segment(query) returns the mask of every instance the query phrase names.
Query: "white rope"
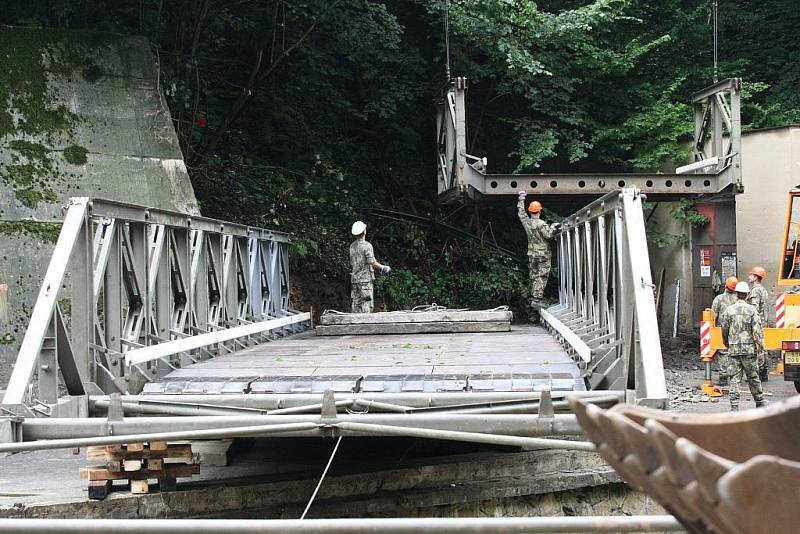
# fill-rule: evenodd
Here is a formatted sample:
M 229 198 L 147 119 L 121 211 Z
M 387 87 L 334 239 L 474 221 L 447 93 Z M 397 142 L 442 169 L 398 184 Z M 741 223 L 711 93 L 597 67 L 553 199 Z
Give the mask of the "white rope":
M 340 435 L 333 449 L 332 453 L 326 466 L 317 485 L 300 518 L 302 521 L 306 516 L 321 486 L 330 467 L 338 449 L 341 442 L 343 436 Z

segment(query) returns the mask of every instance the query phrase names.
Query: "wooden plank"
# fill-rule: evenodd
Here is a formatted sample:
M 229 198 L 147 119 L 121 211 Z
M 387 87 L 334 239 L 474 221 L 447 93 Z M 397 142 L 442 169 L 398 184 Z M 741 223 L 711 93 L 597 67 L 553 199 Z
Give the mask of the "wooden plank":
M 163 451 L 167 450 L 167 442 L 165 441 L 153 441 L 148 443 L 151 451 Z
M 112 480 L 100 480 L 98 481 L 89 481 L 88 486 L 88 498 L 92 500 L 102 500 L 106 498 L 112 487 Z
M 146 449 L 144 443 L 129 443 L 131 444 L 127 444 L 126 451 L 129 452 L 140 452 Z
M 349 314 L 330 313 L 321 317 L 320 326 L 359 324 L 421 323 L 432 322 L 478 322 L 511 321 L 513 317 L 512 312 L 507 310 L 487 311 L 469 311 L 444 310 L 420 312 L 401 311 Z
M 123 471 L 128 472 L 140 471 L 142 468 L 142 460 L 123 460 L 122 465 L 123 463 Z
M 163 470 L 164 460 L 162 459 L 152 458 L 147 460 L 147 470 L 159 471 Z
M 149 485 L 147 479 L 142 480 L 131 480 L 130 484 L 131 494 L 149 494 Z
M 87 478 L 91 481 L 98 480 L 137 480 L 176 477 L 174 478 L 187 477 L 200 473 L 200 466 L 196 464 L 163 464 L 163 469 L 159 470 L 145 469 L 134 472 L 114 472 L 110 471 L 104 467 L 91 467 L 81 468 L 80 472 L 81 478 Z
M 89 447 L 87 450 L 87 459 L 93 461 L 120 461 L 124 459 L 171 458 L 191 459 L 193 452 L 190 444 L 169 444 L 166 450 L 158 450 L 146 449 L 139 451 L 126 451 L 121 447 L 117 450 L 109 451 L 103 450 L 105 447 Z
M 370 324 L 361 324 L 318 326 L 315 330 L 316 335 L 325 336 L 396 334 L 425 333 L 469 333 L 492 332 L 503 332 L 511 330 L 509 322 L 493 321 L 491 322 L 452 322 L 418 323 Z

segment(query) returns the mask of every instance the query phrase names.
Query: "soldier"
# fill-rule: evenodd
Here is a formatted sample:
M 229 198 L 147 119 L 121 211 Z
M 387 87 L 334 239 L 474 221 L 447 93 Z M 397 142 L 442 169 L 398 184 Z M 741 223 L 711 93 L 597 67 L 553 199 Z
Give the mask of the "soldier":
M 747 298 L 747 302 L 754 306 L 759 314 L 763 328 L 768 326 L 767 315 L 768 291 L 761 285 L 761 281 L 767 276 L 766 270 L 762 267 L 753 267 L 749 273 L 748 279 L 752 287 L 751 291 Z M 760 378 L 762 382 L 768 381 L 768 364 L 766 351 L 762 349 L 757 355 Z
M 518 216 L 525 230 L 528 242 L 528 250 L 529 272 L 531 280 L 532 308 L 539 309 L 543 306 L 541 302 L 551 268 L 551 253 L 548 241 L 552 238 L 554 233 L 560 229 L 560 224 L 549 225 L 539 217 L 543 206 L 537 201 L 531 202 L 527 209 L 531 216 L 526 215 L 524 203 L 527 193 L 521 190 L 518 194 Z
M 352 226 L 351 231 L 352 235 L 357 237 L 351 245 L 349 251 L 351 267 L 351 298 L 352 304 L 351 309 L 352 313 L 371 313 L 373 309 L 373 281 L 375 277 L 372 269 L 378 269 L 387 275 L 391 270 L 390 266 L 381 264 L 375 260 L 372 244 L 366 241 L 366 224 L 361 221 L 356 221 Z
M 738 280 L 736 277 L 732 276 L 726 279 L 724 292 L 716 296 L 713 301 L 711 308 L 714 314 L 715 322 L 718 326 L 723 312 L 731 305 L 737 302 L 735 290 Z M 719 382 L 720 387 L 728 384 L 728 373 L 729 362 L 726 350 L 718 350 Z
M 749 289 L 747 282 L 739 282 L 735 288 L 737 295 L 737 302 L 726 309 L 722 314 L 720 322 L 724 341 L 728 348 L 729 365 L 729 398 L 732 411 L 738 411 L 740 398 L 740 385 L 743 373 L 746 376 L 751 393 L 755 401 L 756 407 L 766 406 L 766 402 L 763 393 L 758 371 L 756 354 L 763 347 L 764 339 L 760 316 L 755 308 L 746 302 Z

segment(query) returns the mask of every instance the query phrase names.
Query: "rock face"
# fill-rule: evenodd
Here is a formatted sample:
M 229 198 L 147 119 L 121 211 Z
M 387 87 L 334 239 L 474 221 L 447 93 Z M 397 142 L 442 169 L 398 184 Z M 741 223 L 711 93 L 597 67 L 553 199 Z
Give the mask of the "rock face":
M 67 199 L 76 195 L 104 198 L 197 214 L 199 210 L 165 101 L 156 61 L 146 38 L 95 32 L 0 27 L 0 208 L 0 286 L 7 285 L 7 314 L 0 313 L 0 390 L 4 387 L 21 341 L 58 233 Z

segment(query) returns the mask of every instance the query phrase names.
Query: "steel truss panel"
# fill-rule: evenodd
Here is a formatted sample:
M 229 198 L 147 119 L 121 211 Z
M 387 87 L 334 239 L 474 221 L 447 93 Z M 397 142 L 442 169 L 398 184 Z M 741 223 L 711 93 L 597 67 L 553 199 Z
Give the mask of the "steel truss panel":
M 628 188 L 605 196 L 565 219 L 557 238 L 559 267 L 559 304 L 543 311 L 542 320 L 583 365 L 588 386 L 594 390 L 624 390 L 629 401 L 656 407 L 665 407 L 667 398 L 647 246 L 642 208 L 643 195 L 636 189 Z
M 147 382 L 188 364 L 266 341 L 270 331 L 295 330 L 310 317 L 289 308 L 288 235 L 278 232 L 174 212 L 99 199 L 71 198 L 68 209 L 2 404 L 16 406 L 58 402 L 61 378 L 68 394 L 136 392 Z M 254 252 L 269 250 L 269 260 Z M 127 355 L 131 365 L 124 365 Z
M 635 173 L 549 174 L 516 175 L 502 174 L 487 174 L 487 159 L 469 155 L 466 140 L 466 96 L 467 82 L 465 78 L 455 78 L 446 88 L 437 109 L 437 183 L 440 202 L 449 203 L 493 195 L 514 195 L 521 189 L 537 195 L 576 195 L 599 196 L 618 188 L 633 186 L 652 196 L 664 199 L 742 191 L 741 158 L 741 129 L 740 110 L 741 80 L 737 78 L 721 81 L 693 95 L 692 102 L 694 110 L 694 162 L 703 162 L 691 167 L 697 172 L 686 174 Z

